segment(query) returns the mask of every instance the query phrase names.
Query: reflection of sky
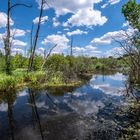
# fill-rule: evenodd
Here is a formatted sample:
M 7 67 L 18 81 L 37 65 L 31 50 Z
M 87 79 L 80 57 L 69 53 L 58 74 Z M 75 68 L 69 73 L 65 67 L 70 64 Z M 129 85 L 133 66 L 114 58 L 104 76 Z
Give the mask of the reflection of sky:
M 34 94 L 35 101 L 37 108 L 38 113 L 41 119 L 41 120 L 45 120 L 49 118 L 54 118 L 58 116 L 62 116 L 73 112 L 79 115 L 90 118 L 92 115 L 96 118 L 99 118 L 96 116 L 101 116 L 103 113 L 104 110 L 107 118 L 115 106 L 116 107 L 125 103 L 121 101 L 121 96 L 124 91 L 124 84 L 125 76 L 119 73 L 115 74 L 117 75 L 104 76 L 104 77 L 100 75 L 93 76 L 91 80 L 86 84 L 80 87 L 76 88 L 73 92 L 69 92 L 65 94 L 60 96 L 54 96 L 53 94 L 49 94 L 46 90 L 40 91 L 34 91 L 33 96 Z M 18 129 L 18 125 L 22 128 L 27 127 L 27 124 L 32 124 L 33 120 L 33 110 L 32 110 L 34 106 L 35 105 L 30 103 L 30 96 L 27 88 L 17 94 L 17 98 L 13 105 L 13 114 L 14 118 L 16 121 L 16 126 Z M 0 130 L 7 130 L 8 123 L 5 122 L 8 122 L 7 117 L 7 113 L 8 107 L 7 103 L 1 101 L 0 106 Z M 1 136 L 2 132 L 0 132 Z M 23 122 L 25 123 L 20 123 Z M 28 133 L 28 128 L 27 131 Z
M 0 112 L 6 112 L 8 109 L 8 104 L 3 102 L 0 104 Z
M 119 97 L 123 94 L 125 90 L 124 85 L 124 81 L 126 78 L 125 76 L 119 73 L 117 73 L 117 74 L 109 76 L 104 76 L 104 77 L 100 75 L 93 76 L 92 78 L 87 85 L 83 85 L 83 86 L 77 89 L 72 93 L 71 94 L 71 98 L 67 97 L 69 96 L 67 95 L 64 101 L 69 107 L 78 113 L 83 115 L 92 114 L 96 114 L 100 111 L 99 110 L 105 107 L 106 102 L 113 102 L 117 101 L 121 102 L 121 100 L 119 100 Z
M 98 89 L 105 93 L 105 94 L 109 94 L 113 96 L 113 95 L 117 96 L 121 96 L 125 91 L 125 87 L 124 83 L 126 79 L 126 76 L 123 75 L 119 73 L 116 73 L 118 74 L 107 76 L 100 76 L 102 75 L 93 76 L 89 83 L 93 89 Z
M 39 92 L 35 95 L 36 105 L 39 110 L 45 110 L 50 112 L 56 110 L 55 113 L 59 113 L 71 111 L 74 111 L 78 113 L 83 115 L 92 114 L 96 114 L 98 113 L 100 109 L 104 108 L 106 103 L 110 99 L 112 103 L 115 96 L 118 100 L 124 91 L 124 83 L 123 83 L 126 78 L 125 76 L 119 73 L 116 73 L 118 74 L 107 76 L 103 76 L 99 75 L 93 76 L 89 83 L 84 85 L 79 88 L 75 89 L 72 93 L 67 93 L 63 96 L 54 96 L 46 93 L 46 91 Z M 30 110 L 32 106 L 29 102 L 29 94 L 27 89 L 24 90 L 18 93 L 17 98 L 17 99 L 14 105 L 14 109 L 16 114 L 24 114 L 24 112 L 26 112 L 30 113 L 29 109 Z M 7 104 L 3 102 L 0 105 L 0 112 L 6 112 L 7 110 Z

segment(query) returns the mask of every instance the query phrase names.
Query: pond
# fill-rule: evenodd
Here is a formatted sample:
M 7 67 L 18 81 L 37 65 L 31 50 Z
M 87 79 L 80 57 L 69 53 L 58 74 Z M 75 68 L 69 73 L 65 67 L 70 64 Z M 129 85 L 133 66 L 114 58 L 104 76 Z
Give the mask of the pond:
M 120 134 L 122 126 L 122 120 L 128 119 L 124 117 L 121 118 L 117 116 L 117 112 L 123 107 L 127 105 L 127 102 L 125 96 L 125 81 L 127 77 L 121 73 L 117 73 L 113 75 L 93 75 L 91 79 L 88 82 L 81 86 L 70 89 L 53 89 L 36 90 L 28 88 L 25 88 L 21 91 L 17 93 L 6 93 L 0 96 L 0 140 L 64 140 L 114 140 L 118 138 Z

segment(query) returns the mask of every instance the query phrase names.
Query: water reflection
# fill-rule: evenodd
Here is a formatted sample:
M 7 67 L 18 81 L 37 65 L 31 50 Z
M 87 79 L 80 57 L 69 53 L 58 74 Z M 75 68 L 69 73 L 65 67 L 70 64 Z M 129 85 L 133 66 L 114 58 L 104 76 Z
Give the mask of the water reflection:
M 11 138 L 13 140 L 47 140 L 45 139 L 54 140 L 66 140 L 78 139 L 82 140 L 87 139 L 99 139 L 99 135 L 94 134 L 99 131 L 101 132 L 106 130 L 109 132 L 110 129 L 114 130 L 112 133 L 113 137 L 114 138 L 110 137 L 111 140 L 115 139 L 114 135 L 117 123 L 115 123 L 113 113 L 125 103 L 124 100 L 123 95 L 125 92 L 124 80 L 127 78 L 123 75 L 119 73 L 115 75 L 94 75 L 89 82 L 84 85 L 80 87 L 74 87 L 68 88 L 61 87 L 61 89 L 54 88 L 52 89 L 37 90 L 29 88 L 25 88 L 24 90 L 17 93 L 15 92 L 8 93 L 3 94 L 0 98 L 0 137 L 3 140 L 7 140 Z M 8 126 L 10 129 L 10 138 L 6 136 L 8 135 L 7 130 Z
M 8 131 L 12 140 L 15 140 L 15 132 L 14 134 L 15 129 L 14 118 L 13 111 L 13 107 L 15 103 L 16 97 L 16 92 L 14 91 L 10 91 L 12 92 L 3 93 L 3 97 L 2 95 L 1 98 L 2 102 L 0 106 L 0 111 L 3 112 L 7 112 L 7 114 L 8 120 L 7 120 L 9 125 L 9 129 Z M 1 138 L 5 139 L 2 137 L 7 137 L 2 135 Z M 0 131 L 3 132 L 2 128 L 1 127 Z
M 33 90 L 29 88 L 28 90 L 29 94 L 29 101 L 31 105 L 32 111 L 33 127 L 34 125 L 35 127 L 34 122 L 34 118 L 35 120 L 38 124 L 38 125 L 40 132 L 42 140 L 44 140 L 43 130 L 41 124 L 40 118 L 37 107 L 35 99 L 34 91 Z

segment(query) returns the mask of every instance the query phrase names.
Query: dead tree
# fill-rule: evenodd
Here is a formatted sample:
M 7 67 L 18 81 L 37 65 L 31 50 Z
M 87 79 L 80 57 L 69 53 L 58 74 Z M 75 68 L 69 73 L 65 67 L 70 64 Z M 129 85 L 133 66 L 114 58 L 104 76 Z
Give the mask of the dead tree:
M 41 67 L 41 70 L 43 70 L 45 64 L 48 58 L 51 54 L 55 47 L 56 49 L 57 45 L 56 43 L 49 51 L 47 55 L 46 55 L 44 50 L 44 61 Z
M 38 25 L 37 23 L 37 28 L 34 39 L 32 46 L 33 46 L 32 49 L 31 56 L 30 54 L 29 62 L 28 71 L 32 71 L 33 70 L 33 66 L 35 54 L 37 44 L 40 30 L 41 26 L 41 22 L 42 18 L 44 5 L 48 3 L 44 0 L 41 0 L 41 4 L 39 18 Z
M 7 17 L 6 34 L 7 33 L 6 37 L 4 38 L 4 42 L 5 56 L 5 68 L 6 74 L 10 75 L 11 73 L 11 41 L 10 43 L 11 39 L 10 24 L 10 20 L 11 10 L 16 7 L 18 6 L 22 6 L 30 8 L 31 6 L 32 5 L 27 5 L 22 3 L 18 3 L 11 5 L 11 0 L 8 0 L 8 4 Z
M 71 53 L 70 51 L 70 56 L 73 56 L 73 37 L 71 37 L 71 47 L 70 45 L 71 51 L 70 49 Z

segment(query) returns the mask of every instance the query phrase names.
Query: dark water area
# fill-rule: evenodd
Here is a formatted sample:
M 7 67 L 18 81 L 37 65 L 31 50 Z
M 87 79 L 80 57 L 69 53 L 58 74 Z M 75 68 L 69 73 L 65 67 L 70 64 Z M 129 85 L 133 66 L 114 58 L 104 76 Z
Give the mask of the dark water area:
M 4 95 L 0 95 L 0 140 L 117 140 L 120 134 L 122 126 L 122 120 L 127 118 L 118 118 L 116 114 L 121 108 L 126 106 L 127 102 L 125 96 L 125 84 L 126 76 L 120 73 L 117 73 L 113 75 L 95 75 L 85 84 L 81 86 L 70 89 L 52 89 L 36 90 L 28 88 L 24 88 L 22 91 L 15 93 L 11 91 L 11 93 L 5 93 Z

